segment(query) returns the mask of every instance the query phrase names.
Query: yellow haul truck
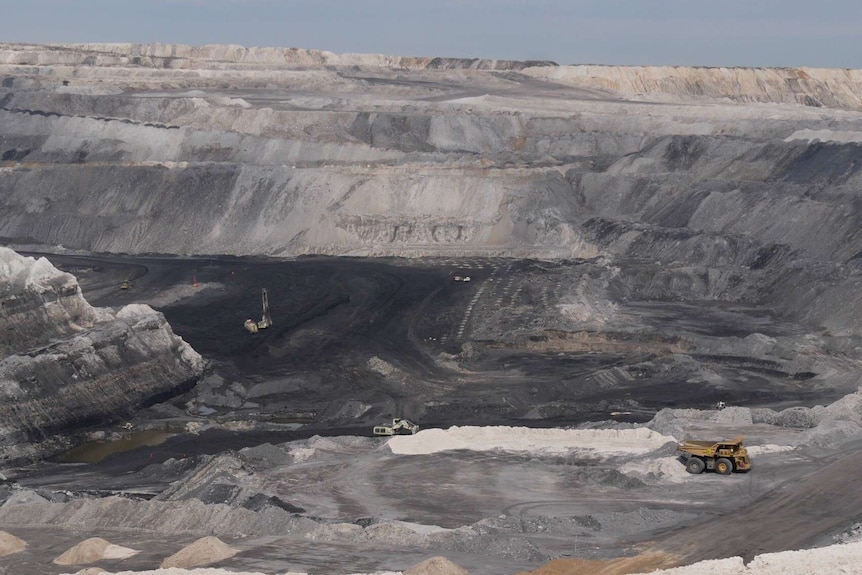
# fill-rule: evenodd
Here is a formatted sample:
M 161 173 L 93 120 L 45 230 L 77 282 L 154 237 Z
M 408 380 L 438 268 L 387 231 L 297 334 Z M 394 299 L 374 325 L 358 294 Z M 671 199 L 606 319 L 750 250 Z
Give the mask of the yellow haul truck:
M 677 447 L 685 464 L 687 472 L 694 474 L 702 473 L 706 469 L 713 470 L 720 475 L 728 475 L 732 472 L 748 472 L 751 468 L 751 463 L 747 451 L 742 444 L 743 437 L 740 436 L 730 441 L 686 441 Z

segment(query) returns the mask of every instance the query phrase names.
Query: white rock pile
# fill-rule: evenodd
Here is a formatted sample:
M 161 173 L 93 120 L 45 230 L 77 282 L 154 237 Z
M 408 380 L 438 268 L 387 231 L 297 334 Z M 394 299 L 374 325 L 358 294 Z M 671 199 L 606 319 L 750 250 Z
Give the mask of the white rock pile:
M 429 454 L 452 450 L 528 452 L 543 454 L 564 454 L 579 451 L 586 451 L 601 455 L 645 453 L 656 449 L 669 442 L 676 442 L 674 438 L 646 428 L 628 429 L 543 429 L 503 426 L 478 427 L 470 426 L 454 426 L 447 429 L 426 429 L 416 434 L 392 437 L 387 444 L 394 454 L 409 455 Z

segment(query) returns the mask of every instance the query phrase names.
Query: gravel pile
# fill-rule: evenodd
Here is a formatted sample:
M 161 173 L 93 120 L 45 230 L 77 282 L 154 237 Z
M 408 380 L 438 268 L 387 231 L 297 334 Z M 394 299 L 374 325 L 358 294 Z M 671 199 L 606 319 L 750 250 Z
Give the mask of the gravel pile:
M 826 417 L 837 419 L 854 421 L 858 423 L 862 421 L 862 391 L 849 394 L 831 404 L 823 409 Z
M 234 556 L 239 552 L 216 537 L 208 536 L 197 540 L 176 553 L 164 559 L 161 564 L 162 568 L 174 567 L 189 568 L 210 565 Z
M 301 534 L 317 527 L 318 523 L 311 519 L 295 516 L 289 512 L 276 506 L 267 506 L 260 512 L 218 504 L 206 504 L 194 499 L 182 501 L 141 501 L 112 496 L 98 499 L 81 499 L 66 503 L 47 503 L 35 505 L 14 505 L 4 504 L 0 509 L 0 522 L 6 525 L 47 525 L 61 527 L 72 527 L 84 530 L 117 529 L 146 529 L 165 534 L 176 533 L 199 533 L 204 529 L 211 534 L 231 536 Z
M 404 575 L 468 575 L 467 571 L 446 558 L 441 556 L 436 556 L 423 561 L 415 565 L 404 571 Z
M 753 423 L 751 411 L 749 408 L 739 407 L 732 406 L 715 412 L 710 419 L 720 424 L 739 426 L 751 425 Z
M 623 512 L 596 513 L 591 516 L 601 525 L 601 530 L 623 536 L 667 527 L 698 517 L 698 513 L 692 512 L 690 513 L 667 509 L 656 509 L 645 507 L 641 507 L 634 511 Z
M 83 541 L 72 547 L 52 561 L 58 565 L 84 565 L 107 559 L 126 559 L 137 554 L 137 550 L 112 544 L 108 541 L 98 537 L 94 537 Z
M 407 546 L 417 548 L 427 548 L 433 546 L 434 540 L 432 535 L 449 532 L 449 530 L 433 526 L 415 525 L 399 521 L 375 521 L 356 523 L 321 523 L 304 536 L 313 541 L 345 543 L 372 542 L 376 544 Z
M 828 449 L 836 448 L 845 442 L 857 439 L 862 435 L 862 392 L 858 391 L 847 395 L 827 406 L 801 407 L 792 407 L 780 411 L 764 408 L 729 407 L 721 411 L 688 409 L 664 409 L 658 412 L 646 426 L 659 433 L 679 437 L 687 437 L 686 431 L 693 423 L 702 424 L 713 422 L 718 425 L 743 427 L 754 424 L 766 424 L 784 428 L 808 430 L 801 436 L 800 445 L 808 445 Z
M 691 422 L 700 421 L 704 421 L 707 417 L 707 412 L 694 409 L 680 409 L 664 408 L 657 413 L 650 422 L 646 424 L 647 427 L 661 434 L 681 438 L 685 436 L 685 430 Z
M 238 453 L 242 458 L 257 469 L 264 469 L 281 465 L 287 465 L 293 462 L 293 458 L 289 455 L 288 450 L 276 445 L 269 443 L 265 443 L 254 447 L 242 448 Z
M 474 526 L 457 529 L 429 537 L 429 543 L 434 550 L 503 557 L 522 562 L 542 562 L 550 559 L 550 555 L 541 549 L 525 537 L 513 536 L 496 531 L 491 531 Z
M 814 447 L 821 449 L 834 449 L 847 442 L 855 440 L 862 436 L 862 426 L 854 422 L 838 420 L 827 420 L 820 423 L 815 427 L 808 430 L 801 436 L 800 443 L 803 445 Z
M 483 520 L 472 525 L 453 529 L 445 529 L 428 526 L 411 527 L 411 524 L 398 521 L 375 521 L 365 525 L 353 523 L 327 523 L 319 524 L 305 535 L 308 540 L 324 543 L 337 543 L 353 544 L 366 542 L 384 546 L 391 545 L 439 551 L 447 551 L 507 557 L 514 560 L 539 562 L 549 559 L 548 554 L 520 534 L 541 533 L 548 529 L 565 535 L 584 532 L 583 522 L 575 517 L 569 525 L 566 520 L 546 521 L 547 527 L 542 525 L 541 519 L 534 522 L 532 527 L 526 524 L 519 525 L 516 517 L 512 523 Z
M 642 480 L 642 482 L 653 483 L 681 483 L 687 480 L 690 476 L 686 473 L 684 465 L 679 461 L 678 457 L 672 456 L 664 457 L 651 457 L 636 461 L 631 461 L 624 464 L 620 469 L 622 473 L 628 476 Z
M 780 427 L 795 428 L 814 428 L 820 421 L 820 412 L 822 412 L 822 408 L 793 407 L 784 410 L 778 413 L 773 424 Z
M 558 517 L 542 515 L 501 515 L 497 517 L 483 519 L 475 524 L 474 528 L 492 533 L 511 534 L 515 533 L 528 534 L 543 534 L 569 536 L 593 533 L 601 531 L 601 525 L 593 516 Z
M 27 543 L 21 539 L 5 531 L 0 531 L 0 557 L 10 555 L 22 551 L 27 547 Z

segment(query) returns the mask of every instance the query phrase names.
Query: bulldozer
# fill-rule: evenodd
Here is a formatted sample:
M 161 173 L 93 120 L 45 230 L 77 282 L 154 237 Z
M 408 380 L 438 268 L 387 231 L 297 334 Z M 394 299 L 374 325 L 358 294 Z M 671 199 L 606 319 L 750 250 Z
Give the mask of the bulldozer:
M 686 472 L 693 474 L 699 474 L 706 470 L 712 470 L 721 475 L 728 475 L 734 472 L 748 472 L 752 466 L 746 448 L 742 445 L 743 437 L 740 436 L 730 441 L 709 441 L 689 440 L 677 445 L 677 451 L 681 452 L 680 458 L 685 462 Z
M 406 419 L 400 418 L 394 418 L 391 424 L 383 424 L 373 427 L 373 434 L 379 436 L 389 436 L 396 435 L 403 431 L 404 433 L 414 434 L 419 431 L 419 426 Z
M 248 332 L 253 334 L 258 333 L 260 329 L 265 329 L 273 325 L 272 318 L 271 320 L 268 298 L 268 294 L 266 288 L 262 288 L 262 319 L 256 322 L 252 319 L 247 319 L 244 323 L 244 327 Z

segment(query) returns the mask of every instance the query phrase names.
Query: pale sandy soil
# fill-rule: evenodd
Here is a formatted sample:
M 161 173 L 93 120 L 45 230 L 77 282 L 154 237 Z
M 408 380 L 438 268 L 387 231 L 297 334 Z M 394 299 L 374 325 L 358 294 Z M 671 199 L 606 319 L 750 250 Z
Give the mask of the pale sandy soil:
M 747 565 L 738 557 L 705 561 L 686 566 L 654 570 L 650 568 L 673 562 L 672 557 L 654 554 L 604 561 L 573 559 L 556 560 L 537 570 L 530 572 L 530 575 L 661 575 L 700 575 L 704 573 L 722 573 L 726 575 L 849 575 L 860 573 L 859 566 L 862 561 L 862 542 L 813 549 L 760 555 Z M 112 575 L 268 575 L 259 573 L 229 571 L 220 569 L 193 569 L 170 568 L 147 571 L 122 571 Z M 435 562 L 427 561 L 403 572 L 404 575 L 461 575 L 467 573 L 454 564 L 439 559 Z M 384 573 L 380 572 L 373 575 L 400 575 L 396 572 Z M 98 571 L 87 571 L 95 575 Z M 301 575 L 287 573 L 283 575 Z

